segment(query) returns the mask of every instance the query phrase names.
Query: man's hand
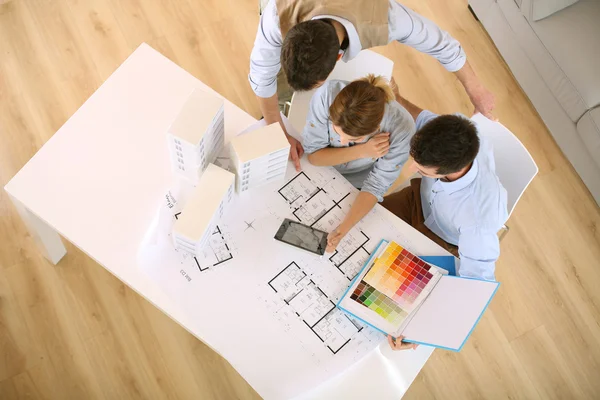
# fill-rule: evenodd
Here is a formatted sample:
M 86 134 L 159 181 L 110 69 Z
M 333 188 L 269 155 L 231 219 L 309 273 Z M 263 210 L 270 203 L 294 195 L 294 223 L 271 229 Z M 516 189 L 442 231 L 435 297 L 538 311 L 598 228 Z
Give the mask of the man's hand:
M 404 336 L 399 336 L 398 338 L 394 338 L 390 335 L 388 335 L 387 338 L 388 342 L 390 346 L 393 350 L 401 350 L 416 349 L 418 346 L 418 344 L 403 342 Z
M 376 159 L 385 156 L 389 152 L 390 144 L 389 139 L 390 133 L 379 133 L 371 138 L 365 143 L 358 145 L 362 147 L 362 153 L 364 154 L 364 158 L 371 158 Z
M 291 146 L 290 149 L 290 158 L 293 162 L 298 173 L 301 170 L 300 159 L 304 153 L 304 150 L 301 143 L 293 137 L 287 134 L 287 138 Z
M 492 113 L 492 111 L 495 107 L 495 98 L 493 94 L 482 85 L 476 85 L 475 88 L 468 90 L 467 93 L 469 96 L 471 101 L 475 107 L 475 113 L 479 112 L 489 119 L 496 121 L 497 120 Z
M 479 112 L 489 119 L 494 120 L 498 120 L 493 116 L 492 112 L 495 106 L 495 101 L 494 96 L 490 91 L 485 88 L 476 75 L 469 62 L 467 61 L 462 68 L 454 73 L 461 82 L 471 101 L 475 108 L 475 113 Z
M 327 245 L 326 252 L 330 253 L 334 251 L 339 244 L 340 242 L 345 236 L 348 232 L 347 230 L 340 225 L 336 229 L 329 233 L 328 237 L 328 241 Z

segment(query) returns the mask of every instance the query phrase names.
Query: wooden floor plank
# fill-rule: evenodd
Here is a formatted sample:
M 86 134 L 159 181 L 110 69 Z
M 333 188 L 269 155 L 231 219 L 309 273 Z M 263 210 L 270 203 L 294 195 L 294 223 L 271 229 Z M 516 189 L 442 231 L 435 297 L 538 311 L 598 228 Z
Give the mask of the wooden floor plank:
M 539 165 L 540 173 L 524 194 L 507 225 L 512 228 L 502 243 L 496 276 L 503 283 L 484 318 L 461 353 L 436 351 L 406 395 L 406 399 L 571 399 L 600 398 L 600 290 L 600 211 L 569 162 L 565 158 L 480 24 L 468 12 L 465 0 L 407 0 L 403 3 L 438 23 L 459 39 L 479 77 L 495 94 L 497 101 L 496 116 L 521 139 Z M 258 395 L 226 361 L 74 247 L 55 268 L 40 256 L 4 191 L 0 193 L 0 345 L 0 399 L 109 399 L 120 398 L 225 399 L 258 399 Z M 257 28 L 257 0 L 107 0 L 12 0 L 0 6 L 0 181 L 4 185 L 131 52 L 145 41 L 255 117 L 261 114 L 247 80 L 249 58 Z M 437 112 L 471 114 L 472 106 L 460 83 L 435 60 L 398 43 L 375 49 L 395 61 L 393 72 L 402 94 L 421 106 Z

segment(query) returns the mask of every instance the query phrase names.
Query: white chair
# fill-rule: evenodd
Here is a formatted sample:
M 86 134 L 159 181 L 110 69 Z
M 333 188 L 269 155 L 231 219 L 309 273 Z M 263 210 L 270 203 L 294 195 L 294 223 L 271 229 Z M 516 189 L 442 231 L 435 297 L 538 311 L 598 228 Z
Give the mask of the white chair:
M 480 114 L 476 114 L 470 119 L 476 124 L 479 134 L 487 139 L 492 143 L 497 175 L 507 192 L 507 198 L 508 218 L 511 215 L 518 201 L 521 197 L 525 190 L 538 172 L 538 168 L 530 153 L 516 136 L 500 123 L 492 121 Z M 509 229 L 507 225 L 503 225 L 503 231 L 500 236 L 501 241 Z
M 392 75 L 393 62 L 387 58 L 370 50 L 362 50 L 354 59 L 348 62 L 338 61 L 334 69 L 327 80 L 336 79 L 351 81 L 365 76 L 370 73 L 383 76 L 390 80 Z M 305 124 L 310 101 L 316 89 L 311 91 L 301 92 L 295 92 L 292 97 L 290 106 L 287 115 L 289 120 L 292 125 L 298 132 L 302 132 Z

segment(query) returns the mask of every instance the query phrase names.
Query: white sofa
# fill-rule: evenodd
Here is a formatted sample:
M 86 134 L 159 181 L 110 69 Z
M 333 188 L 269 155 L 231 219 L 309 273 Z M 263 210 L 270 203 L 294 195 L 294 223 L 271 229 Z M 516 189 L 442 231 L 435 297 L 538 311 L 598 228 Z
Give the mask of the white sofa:
M 469 0 L 469 5 L 489 34 L 521 86 L 530 99 L 562 150 L 589 189 L 596 201 L 600 204 L 600 0 Z

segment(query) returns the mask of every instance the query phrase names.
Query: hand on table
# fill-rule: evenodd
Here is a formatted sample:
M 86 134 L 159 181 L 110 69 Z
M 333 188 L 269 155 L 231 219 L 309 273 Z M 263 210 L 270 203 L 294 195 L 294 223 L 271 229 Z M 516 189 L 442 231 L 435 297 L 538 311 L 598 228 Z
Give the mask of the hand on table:
M 363 146 L 363 150 L 364 158 L 371 158 L 376 159 L 385 156 L 389 151 L 390 145 L 389 138 L 390 134 L 386 132 L 377 134 L 369 139 L 366 143 L 361 144 L 360 146 Z
M 388 335 L 387 338 L 389 344 L 392 349 L 397 351 L 401 350 L 416 349 L 418 346 L 418 344 L 403 342 L 404 336 L 399 336 L 398 338 L 394 338 L 390 335 Z
M 327 252 L 329 253 L 334 251 L 339 244 L 340 242 L 347 233 L 347 231 L 340 226 L 339 225 L 336 229 L 329 233 L 327 243 L 326 253 Z
M 293 162 L 298 173 L 301 170 L 300 159 L 304 153 L 304 150 L 301 143 L 293 137 L 287 134 L 287 138 L 291 146 L 290 149 L 290 158 Z

